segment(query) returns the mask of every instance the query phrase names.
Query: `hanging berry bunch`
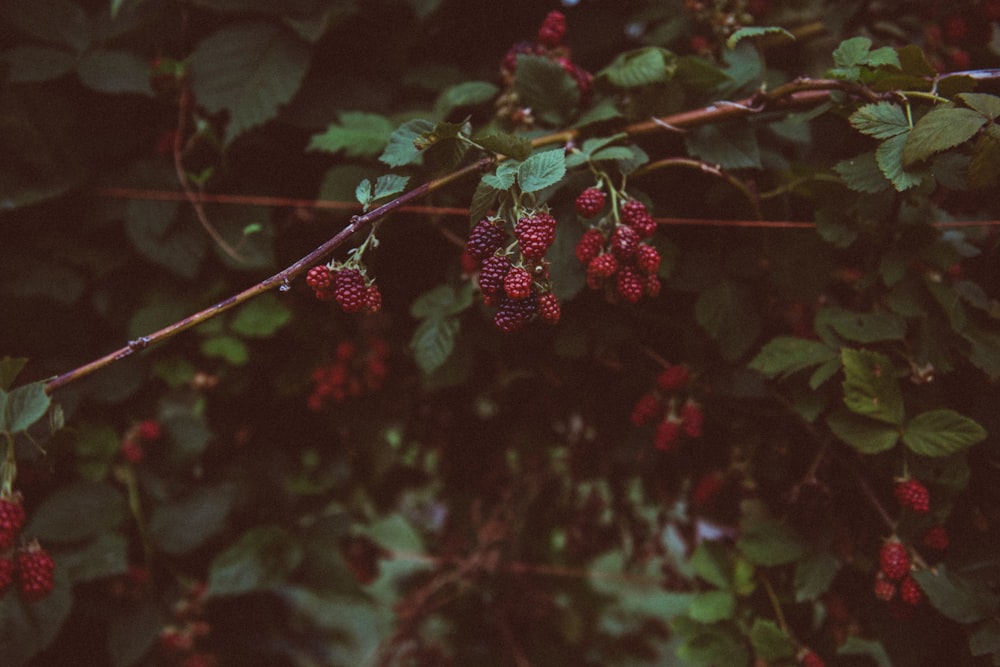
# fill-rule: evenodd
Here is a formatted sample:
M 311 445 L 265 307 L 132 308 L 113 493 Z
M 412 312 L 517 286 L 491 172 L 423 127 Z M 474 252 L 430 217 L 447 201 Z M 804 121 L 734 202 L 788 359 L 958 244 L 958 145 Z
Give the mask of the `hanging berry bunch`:
M 370 337 L 360 346 L 351 341 L 343 341 L 336 347 L 335 362 L 317 368 L 312 375 L 314 389 L 307 402 L 309 409 L 320 410 L 331 402 L 340 403 L 347 399 L 374 392 L 380 388 L 388 374 L 387 360 L 390 351 L 387 344 L 381 337 Z
M 368 249 L 378 245 L 375 235 L 371 233 L 362 245 L 352 251 L 345 262 L 334 261 L 311 268 L 306 274 L 306 284 L 313 290 L 315 297 L 321 301 L 329 301 L 334 300 L 345 313 L 376 313 L 382 309 L 382 295 L 373 278 L 369 277 L 367 268 L 363 262 L 363 256 Z
M 37 602 L 47 597 L 54 588 L 55 563 L 49 554 L 34 540 L 24 546 L 14 548 L 20 536 L 22 528 L 27 520 L 20 493 L 9 491 L 9 484 L 5 483 L 4 489 L 0 494 L 0 596 L 4 595 L 16 582 L 20 597 L 24 602 L 31 603 Z M 11 466 L 5 465 L 5 475 Z
M 661 451 L 670 451 L 680 443 L 682 438 L 700 438 L 703 431 L 704 416 L 701 406 L 690 394 L 691 374 L 685 365 L 669 365 L 658 376 L 653 390 L 640 396 L 632 411 L 631 420 L 636 427 L 655 422 L 654 446 Z

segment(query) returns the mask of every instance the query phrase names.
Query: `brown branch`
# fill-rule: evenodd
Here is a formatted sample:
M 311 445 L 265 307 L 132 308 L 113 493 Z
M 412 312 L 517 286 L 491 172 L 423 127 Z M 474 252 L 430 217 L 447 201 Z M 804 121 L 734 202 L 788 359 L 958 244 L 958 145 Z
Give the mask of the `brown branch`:
M 723 170 L 720 166 L 712 165 L 700 160 L 689 158 L 681 158 L 676 157 L 664 159 L 647 164 L 633 173 L 633 177 L 638 177 L 659 169 L 677 167 L 692 169 L 724 180 L 740 192 L 750 205 L 756 220 L 763 220 L 763 214 L 760 207 L 759 198 L 754 191 L 741 180 Z

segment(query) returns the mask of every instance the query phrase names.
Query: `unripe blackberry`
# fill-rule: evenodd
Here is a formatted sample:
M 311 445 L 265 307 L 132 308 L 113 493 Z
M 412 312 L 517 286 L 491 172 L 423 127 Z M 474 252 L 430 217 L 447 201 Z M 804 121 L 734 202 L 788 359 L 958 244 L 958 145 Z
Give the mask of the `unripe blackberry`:
M 333 277 L 328 267 L 324 265 L 312 267 L 306 275 L 306 282 L 308 286 L 317 291 L 323 290 L 329 287 L 333 281 Z
M 554 325 L 558 323 L 561 317 L 561 307 L 557 297 L 551 292 L 546 292 L 538 297 L 538 313 L 541 320 L 546 323 Z
M 579 215 L 585 218 L 591 218 L 597 215 L 603 208 L 606 200 L 606 196 L 604 192 L 594 187 L 586 189 L 579 194 L 575 201 L 575 206 Z
M 643 295 L 645 286 L 643 278 L 635 268 L 630 265 L 626 265 L 619 270 L 615 277 L 615 292 L 624 302 L 632 304 L 637 303 Z
M 515 227 L 514 232 L 519 244 L 521 252 L 526 258 L 537 260 L 543 258 L 548 249 L 554 241 L 556 222 L 555 218 L 547 213 L 541 212 L 530 216 L 526 216 L 520 219 Z
M 509 259 L 505 256 L 494 255 L 487 258 L 484 262 L 479 275 L 479 285 L 484 297 L 494 297 L 501 293 L 505 277 L 510 270 L 511 266 Z
M 661 289 L 661 282 L 658 276 L 654 274 L 646 275 L 644 289 L 646 295 L 652 298 L 659 296 Z
M 887 602 L 891 600 L 895 597 L 897 590 L 896 585 L 879 573 L 876 577 L 873 589 L 876 598 L 883 601 Z
M 888 578 L 896 581 L 900 580 L 908 574 L 910 569 L 910 564 L 909 555 L 905 546 L 895 537 L 884 543 L 880 551 L 880 568 L 882 572 Z
M 637 250 L 636 257 L 636 264 L 639 269 L 644 272 L 652 275 L 657 273 L 661 262 L 661 257 L 659 252 L 655 247 L 644 244 L 640 244 Z
M 524 267 L 513 267 L 506 275 L 503 280 L 504 289 L 505 295 L 512 299 L 518 300 L 527 298 L 532 293 L 532 280 L 531 275 Z
M 593 289 L 597 289 L 603 284 L 604 280 L 614 275 L 618 270 L 618 262 L 612 254 L 604 254 L 596 257 L 589 262 L 587 267 L 586 276 L 587 285 Z
M 26 519 L 26 514 L 21 502 L 20 493 L 16 493 L 11 496 L 5 497 L 0 497 L 0 551 L 4 551 L 14 544 Z
M 469 234 L 466 247 L 468 253 L 480 263 L 496 252 L 504 243 L 506 234 L 503 228 L 502 220 L 485 218 L 475 225 Z
M 159 422 L 154 419 L 148 419 L 140 422 L 136 428 L 136 435 L 141 439 L 148 441 L 154 441 L 159 440 L 162 435 L 162 428 Z
M 591 228 L 586 231 L 577 243 L 575 250 L 575 254 L 580 263 L 586 266 L 596 257 L 598 256 L 603 248 L 605 240 L 603 235 L 597 228 Z
M 365 301 L 364 310 L 369 313 L 376 313 L 380 311 L 382 307 L 382 295 L 378 286 L 373 283 L 366 288 Z
M 45 598 L 54 589 L 54 576 L 55 564 L 50 555 L 35 542 L 25 549 L 19 552 L 17 556 L 17 572 L 20 597 L 26 602 L 33 603 Z
M 662 451 L 670 451 L 678 443 L 679 425 L 676 421 L 664 420 L 658 424 L 654 437 L 654 444 L 656 448 Z
M 539 43 L 549 48 L 556 48 L 561 44 L 562 40 L 566 33 L 567 27 L 565 16 L 560 11 L 551 11 L 544 20 L 538 31 L 537 39 Z
M 653 393 L 647 392 L 638 399 L 634 406 L 630 416 L 631 421 L 634 426 L 642 426 L 650 421 L 661 409 L 660 399 Z
M 678 364 L 666 367 L 658 376 L 656 382 L 658 388 L 664 392 L 670 392 L 685 387 L 690 381 L 690 372 L 686 366 Z
M 623 225 L 619 225 L 613 232 L 610 239 L 610 247 L 613 254 L 620 260 L 626 260 L 634 256 L 639 246 L 640 240 L 638 232 L 629 226 Z
M 894 490 L 894 494 L 901 507 L 909 509 L 918 514 L 926 514 L 929 510 L 929 493 L 926 487 L 917 479 L 913 478 L 909 478 L 896 483 Z
M 358 312 L 364 308 L 367 302 L 367 288 L 364 278 L 358 270 L 352 269 L 342 269 L 336 273 L 334 283 L 334 293 L 336 301 L 344 312 L 353 313 Z
M 689 437 L 696 438 L 702 435 L 704 416 L 702 409 L 695 401 L 688 400 L 680 411 L 681 423 L 683 432 Z
M 651 237 L 656 232 L 656 223 L 652 216 L 649 212 L 645 205 L 637 200 L 629 200 L 622 206 L 622 219 L 625 224 L 633 228 L 639 235 L 643 239 Z
M 494 325 L 504 333 L 512 333 L 521 330 L 535 312 L 537 300 L 532 297 L 520 300 L 514 300 L 501 294 L 498 300 L 498 310 L 494 317 Z
M 924 600 L 924 594 L 918 583 L 913 577 L 908 575 L 903 580 L 900 585 L 900 598 L 903 602 L 912 606 L 917 606 Z

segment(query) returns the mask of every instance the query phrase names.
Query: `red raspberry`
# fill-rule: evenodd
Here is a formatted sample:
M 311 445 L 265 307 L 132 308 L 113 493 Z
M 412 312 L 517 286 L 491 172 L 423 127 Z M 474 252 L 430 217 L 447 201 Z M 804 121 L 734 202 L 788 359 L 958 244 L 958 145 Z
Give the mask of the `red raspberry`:
M 532 292 L 532 280 L 531 275 L 524 267 L 513 267 L 506 275 L 503 280 L 504 291 L 507 296 L 512 299 L 518 300 L 527 298 Z
M 336 272 L 334 294 L 338 304 L 344 312 L 349 313 L 359 312 L 365 307 L 367 300 L 367 288 L 364 278 L 358 270 L 352 269 L 344 269 Z
M 520 246 L 521 252 L 526 258 L 538 260 L 542 258 L 554 241 L 555 235 L 556 221 L 554 217 L 547 213 L 543 212 L 521 218 L 515 227 L 514 233 Z
M 556 48 L 561 44 L 562 40 L 566 33 L 567 27 L 565 16 L 560 11 L 552 11 L 547 15 L 538 31 L 537 39 L 539 43 L 549 48 Z
M 681 424 L 683 432 L 688 436 L 694 438 L 701 437 L 703 428 L 704 415 L 700 406 L 692 400 L 688 400 L 680 410 Z
M 661 282 L 658 276 L 654 274 L 651 274 L 645 277 L 645 294 L 652 298 L 659 296 L 661 289 Z
M 26 514 L 21 502 L 20 492 L 9 496 L 0 498 L 0 551 L 4 551 L 14 544 L 18 535 L 26 520 Z
M 483 264 L 479 277 L 479 285 L 484 297 L 493 297 L 500 293 L 504 282 L 505 277 L 511 269 L 511 264 L 506 256 L 501 256 L 493 255 L 486 259 Z
M 551 292 L 546 292 L 538 297 L 538 311 L 540 319 L 545 323 L 554 325 L 559 322 L 561 315 L 561 307 L 557 297 Z
M 911 576 L 906 576 L 900 584 L 900 598 L 903 602 L 912 606 L 917 606 L 924 600 L 924 594 L 917 581 Z
M 49 554 L 40 547 L 36 541 L 17 554 L 17 565 L 19 592 L 25 602 L 32 603 L 44 599 L 53 590 L 55 563 Z
M 494 325 L 504 333 L 512 333 L 521 330 L 535 312 L 536 308 L 536 299 L 532 298 L 517 300 L 511 299 L 505 295 L 501 295 L 498 300 L 498 310 L 494 317 Z
M 597 228 L 591 228 L 586 231 L 577 243 L 575 250 L 576 257 L 584 266 L 588 265 L 594 258 L 598 256 L 603 248 L 605 239 L 602 233 Z
M 162 429 L 160 423 L 156 420 L 152 419 L 148 419 L 140 422 L 137 427 L 136 433 L 139 438 L 148 441 L 154 441 L 159 440 L 162 435 Z
M 14 562 L 8 558 L 0 558 L 0 595 L 1 597 L 14 582 L 16 568 Z
M 690 373 L 687 367 L 683 365 L 670 365 L 663 370 L 658 376 L 656 382 L 659 389 L 665 392 L 670 392 L 684 387 L 690 382 Z
M 636 261 L 637 267 L 642 271 L 648 274 L 653 275 L 657 273 L 661 262 L 661 257 L 659 252 L 655 247 L 644 244 L 640 244 L 637 250 Z
M 615 286 L 616 293 L 624 302 L 633 304 L 638 302 L 644 294 L 645 282 L 639 271 L 629 264 L 620 269 L 616 275 Z
M 949 537 L 947 532 L 943 525 L 938 524 L 933 526 L 926 531 L 922 538 L 922 543 L 929 548 L 938 551 L 945 551 L 949 545 Z
M 647 423 L 658 414 L 661 408 L 660 400 L 654 393 L 644 393 L 638 400 L 634 406 L 631 415 L 631 421 L 634 426 L 641 426 Z
M 901 507 L 909 509 L 918 514 L 923 514 L 929 512 L 929 493 L 926 487 L 918 480 L 914 478 L 909 478 L 897 483 L 894 490 L 896 498 Z
M 873 590 L 876 598 L 880 600 L 888 602 L 894 598 L 896 594 L 896 585 L 887 579 L 880 573 L 876 576 Z
M 324 290 L 332 285 L 333 279 L 331 272 L 327 266 L 323 265 L 310 268 L 306 276 L 306 281 L 307 285 L 317 291 Z
M 575 206 L 579 215 L 585 218 L 591 218 L 597 215 L 603 208 L 606 200 L 606 196 L 604 192 L 594 187 L 586 189 L 578 195 L 575 201 Z
M 679 430 L 679 423 L 669 420 L 664 420 L 658 424 L 654 437 L 654 444 L 657 449 L 664 451 L 669 451 L 674 448 L 678 440 Z
M 597 289 L 603 284 L 604 280 L 614 275 L 618 270 L 618 263 L 614 256 L 610 254 L 604 254 L 596 257 L 589 262 L 587 267 L 586 276 L 587 285 L 593 289 Z
M 614 255 L 620 260 L 627 260 L 636 254 L 640 241 L 639 233 L 631 227 L 624 225 L 619 225 L 613 232 L 610 239 L 610 247 Z
M 466 247 L 467 251 L 472 257 L 481 262 L 496 252 L 504 243 L 506 236 L 503 226 L 502 220 L 485 218 L 475 225 L 469 234 Z
M 825 667 L 825 663 L 819 655 L 810 650 L 801 657 L 800 664 L 804 667 Z
M 629 200 L 622 206 L 622 219 L 625 224 L 635 229 L 639 236 L 644 239 L 651 237 L 656 230 L 656 223 L 652 216 L 644 204 L 637 200 Z
M 881 570 L 887 578 L 897 581 L 909 574 L 910 564 L 909 556 L 906 547 L 896 538 L 894 537 L 884 543 L 880 551 L 880 566 Z

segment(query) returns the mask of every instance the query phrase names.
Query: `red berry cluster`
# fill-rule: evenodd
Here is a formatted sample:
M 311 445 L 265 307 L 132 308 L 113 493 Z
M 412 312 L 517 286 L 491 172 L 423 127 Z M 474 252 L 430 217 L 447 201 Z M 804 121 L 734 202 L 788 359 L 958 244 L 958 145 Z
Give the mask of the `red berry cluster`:
M 607 235 L 598 227 L 589 228 L 577 243 L 575 250 L 576 257 L 586 268 L 586 279 L 588 287 L 595 290 L 604 289 L 608 300 L 636 304 L 644 296 L 656 297 L 660 292 L 661 284 L 657 273 L 661 262 L 661 256 L 656 248 L 643 242 L 655 233 L 656 224 L 643 203 L 633 199 L 626 202 L 621 209 L 621 222 Z M 591 187 L 577 198 L 577 209 L 582 215 L 596 209 L 595 213 L 603 207 L 603 193 Z M 600 205 L 594 193 L 601 194 Z
M 345 313 L 375 313 L 382 309 L 382 295 L 377 285 L 367 278 L 363 270 L 344 267 L 334 269 L 325 264 L 311 268 L 306 275 L 306 284 L 313 289 L 315 297 L 322 301 L 334 300 Z
M 54 587 L 55 563 L 49 554 L 34 540 L 26 546 L 14 549 L 15 544 L 26 521 L 26 514 L 23 507 L 20 493 L 0 495 L 0 595 L 5 594 L 16 582 L 21 599 L 28 603 L 34 603 L 47 597 Z
M 671 365 L 664 369 L 657 378 L 655 389 L 640 396 L 632 411 L 631 418 L 633 425 L 640 426 L 656 421 L 654 444 L 658 450 L 669 451 L 675 448 L 682 437 L 697 438 L 702 435 L 704 416 L 701 406 L 689 396 L 684 400 L 684 393 L 691 381 L 690 371 L 684 365 Z
M 894 489 L 894 494 L 899 504 L 903 508 L 908 509 L 917 514 L 925 514 L 929 511 L 930 505 L 930 497 L 927 488 L 918 480 L 914 478 L 907 478 L 897 482 Z
M 163 664 L 172 667 L 215 667 L 219 662 L 214 653 L 199 648 L 198 644 L 211 633 L 211 626 L 204 618 L 204 608 L 203 601 L 206 589 L 204 584 L 199 583 L 189 589 L 183 598 L 174 605 L 172 623 L 163 627 L 160 633 L 160 649 Z
M 728 0 L 724 2 L 708 2 L 697 0 L 684 0 L 684 11 L 698 32 L 696 38 L 705 44 L 701 49 L 693 48 L 696 52 L 713 52 L 732 34 L 741 28 L 754 24 L 759 19 L 769 10 L 769 0 Z
M 930 63 L 939 71 L 966 70 L 977 65 L 973 61 L 976 54 L 987 49 L 992 36 L 992 24 L 1000 19 L 1000 0 L 986 0 L 963 8 L 956 7 L 955 3 L 933 2 L 921 3 L 920 10 L 923 20 L 924 50 Z
M 370 337 L 361 348 L 352 341 L 343 341 L 336 348 L 334 362 L 317 368 L 312 374 L 314 389 L 307 401 L 308 407 L 316 412 L 331 402 L 340 403 L 347 399 L 376 391 L 380 388 L 388 373 L 387 361 L 389 354 L 388 344 L 380 337 Z
M 143 461 L 145 457 L 145 444 L 157 441 L 162 437 L 162 428 L 159 422 L 153 419 L 148 419 L 138 423 L 127 432 L 121 443 L 121 450 L 123 458 L 129 463 L 137 464 Z
M 881 600 L 894 603 L 898 592 L 898 600 L 902 602 L 902 609 L 918 606 L 924 599 L 924 594 L 918 583 L 911 574 L 911 560 L 908 548 L 894 535 L 882 545 L 879 555 L 879 570 L 876 575 L 873 590 L 876 597 Z M 895 611 L 902 611 L 899 607 Z

